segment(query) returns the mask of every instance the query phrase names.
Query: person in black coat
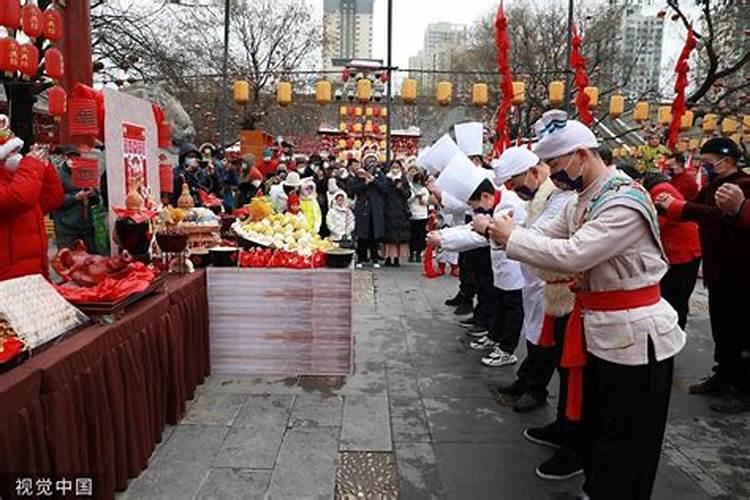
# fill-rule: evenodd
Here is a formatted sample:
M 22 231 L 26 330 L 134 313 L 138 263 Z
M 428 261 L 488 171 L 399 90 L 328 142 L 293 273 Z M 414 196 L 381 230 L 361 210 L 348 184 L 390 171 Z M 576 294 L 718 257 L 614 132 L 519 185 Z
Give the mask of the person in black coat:
M 354 211 L 357 242 L 358 267 L 362 267 L 364 263 L 372 261 L 374 267 L 378 268 L 380 257 L 378 251 L 378 246 L 385 234 L 384 198 L 385 190 L 385 178 L 373 168 L 368 170 L 360 169 L 352 180 L 349 188 L 356 198 Z
M 385 247 L 385 265 L 398 267 L 400 257 L 409 257 L 409 244 L 411 233 L 409 200 L 411 196 L 411 191 L 408 181 L 405 177 L 402 165 L 397 161 L 393 161 L 385 178 L 385 235 L 384 239 Z

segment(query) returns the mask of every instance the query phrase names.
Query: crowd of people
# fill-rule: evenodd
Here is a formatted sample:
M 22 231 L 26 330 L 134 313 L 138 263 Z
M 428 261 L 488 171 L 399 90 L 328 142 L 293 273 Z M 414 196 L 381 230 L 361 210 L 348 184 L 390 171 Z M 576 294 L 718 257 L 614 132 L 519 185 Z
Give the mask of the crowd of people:
M 513 366 L 521 336 L 526 340 L 526 353 L 513 382 L 496 388 L 498 397 L 515 397 L 514 410 L 528 413 L 546 404 L 550 380 L 556 370 L 560 379 L 557 418 L 546 426 L 526 428 L 523 435 L 531 442 L 556 449 L 553 455 L 536 469 L 537 474 L 544 479 L 564 479 L 585 473 L 584 492 L 591 498 L 650 498 L 657 470 L 672 387 L 674 360 L 685 344 L 690 301 L 700 270 L 708 291 L 711 328 L 715 344 L 714 373 L 688 388 L 691 394 L 722 396 L 710 405 L 715 412 L 730 414 L 750 411 L 750 339 L 740 327 L 741 302 L 750 290 L 749 269 L 740 262 L 750 249 L 750 207 L 745 201 L 750 192 L 750 176 L 741 170 L 742 152 L 731 139 L 717 136 L 706 141 L 696 156 L 689 158 L 671 151 L 651 138 L 647 149 L 655 153 L 616 163 L 589 128 L 553 109 L 536 124 L 537 139 L 533 147 L 510 147 L 489 164 L 466 143 L 467 128 L 481 131 L 481 124 L 460 124 L 455 127 L 456 143 L 446 134 L 417 159 L 437 180 L 427 180 L 427 187 L 448 225 L 427 234 L 429 245 L 458 255 L 460 274 L 458 294 L 445 302 L 462 318 L 471 349 L 485 353 L 480 362 L 489 367 Z

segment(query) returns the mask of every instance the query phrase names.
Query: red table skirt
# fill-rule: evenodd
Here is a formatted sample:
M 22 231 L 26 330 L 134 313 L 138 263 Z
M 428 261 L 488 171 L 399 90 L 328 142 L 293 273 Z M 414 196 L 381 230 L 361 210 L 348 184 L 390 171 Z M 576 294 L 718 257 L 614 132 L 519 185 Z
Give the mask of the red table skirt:
M 21 366 L 0 377 L 0 498 L 13 498 L 16 477 L 91 477 L 94 481 L 94 498 L 114 498 L 114 491 L 126 489 L 128 479 L 136 476 L 145 468 L 166 424 L 176 424 L 184 414 L 186 399 L 192 398 L 196 388 L 210 372 L 208 345 L 208 318 L 205 273 L 199 272 L 183 278 L 172 278 L 167 283 L 167 292 L 146 299 L 131 308 L 126 315 L 114 324 L 87 328 L 27 361 Z

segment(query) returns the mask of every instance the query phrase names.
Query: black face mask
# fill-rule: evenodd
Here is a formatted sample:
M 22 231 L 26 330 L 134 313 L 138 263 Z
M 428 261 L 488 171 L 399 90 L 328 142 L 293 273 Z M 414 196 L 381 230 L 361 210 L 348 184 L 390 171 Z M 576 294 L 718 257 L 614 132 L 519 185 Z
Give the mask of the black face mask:
M 516 194 L 524 201 L 528 201 L 534 198 L 538 190 L 539 189 L 531 189 L 524 185 L 515 190 Z

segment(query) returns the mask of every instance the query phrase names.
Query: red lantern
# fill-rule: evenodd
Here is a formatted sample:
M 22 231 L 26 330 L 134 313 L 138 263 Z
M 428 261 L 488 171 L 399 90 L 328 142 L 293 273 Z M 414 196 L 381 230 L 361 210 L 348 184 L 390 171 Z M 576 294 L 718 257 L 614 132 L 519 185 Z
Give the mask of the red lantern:
M 44 20 L 42 12 L 36 4 L 27 3 L 21 10 L 21 19 L 24 33 L 33 39 L 39 38 L 43 34 L 44 28 Z
M 173 165 L 166 163 L 160 163 L 159 166 L 160 192 L 165 193 L 173 193 Z
M 14 38 L 4 37 L 0 39 L 0 71 L 7 73 L 13 73 L 18 70 L 19 60 L 19 44 Z
M 63 36 L 63 28 L 62 24 L 63 22 L 61 13 L 55 7 L 51 7 L 43 12 L 43 31 L 45 38 L 53 42 L 61 40 Z
M 348 69 L 344 69 L 342 72 L 341 78 L 343 82 L 347 82 L 350 77 L 350 72 Z
M 59 86 L 55 86 L 48 90 L 48 103 L 50 115 L 58 119 L 67 112 L 67 95 L 65 90 Z
M 62 52 L 56 48 L 52 47 L 47 50 L 44 59 L 46 74 L 54 80 L 61 80 L 64 74 L 64 58 Z
M 387 83 L 387 82 L 389 79 L 389 73 L 386 71 L 381 74 L 380 78 L 383 83 Z
M 39 53 L 37 48 L 33 44 L 28 43 L 20 45 L 18 53 L 19 58 L 18 69 L 24 76 L 30 78 L 34 76 L 38 70 L 39 58 Z
M 351 138 L 347 140 L 347 149 L 352 149 L 354 145 L 354 139 L 351 139 Z
M 0 0 L 0 26 L 3 26 L 11 30 L 17 30 L 21 25 L 21 11 L 20 0 Z

